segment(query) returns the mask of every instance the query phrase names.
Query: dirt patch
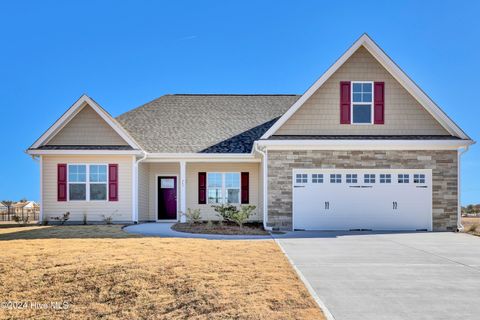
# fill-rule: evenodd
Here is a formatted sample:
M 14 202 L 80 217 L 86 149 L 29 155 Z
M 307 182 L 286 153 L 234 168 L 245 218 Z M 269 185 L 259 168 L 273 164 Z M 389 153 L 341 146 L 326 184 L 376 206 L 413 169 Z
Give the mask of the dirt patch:
M 172 226 L 173 230 L 181 232 L 193 233 L 202 234 L 210 234 L 233 235 L 268 235 L 269 233 L 263 229 L 262 224 L 258 223 L 251 223 L 245 224 L 241 229 L 237 224 L 233 224 L 221 223 L 223 224 L 214 223 L 210 224 L 206 223 L 196 223 L 192 224 L 186 223 L 177 223 Z
M 322 314 L 274 241 L 228 241 L 143 237 L 126 233 L 118 226 L 39 226 L 37 227 L 9 228 L 0 229 L 0 301 L 32 302 L 43 304 L 53 302 L 68 302 L 68 309 L 39 308 L 11 309 L 0 308 L 0 319 L 103 319 L 324 319 Z

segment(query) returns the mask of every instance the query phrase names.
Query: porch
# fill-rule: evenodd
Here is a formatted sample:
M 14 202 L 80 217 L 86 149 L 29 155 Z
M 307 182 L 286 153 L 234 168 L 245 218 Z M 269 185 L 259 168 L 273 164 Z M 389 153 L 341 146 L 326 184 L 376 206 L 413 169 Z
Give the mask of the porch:
M 137 213 L 137 222 L 169 222 L 180 221 L 182 213 L 186 213 L 188 209 L 194 210 L 199 208 L 202 220 L 219 220 L 218 216 L 212 207 L 214 205 L 229 202 L 239 206 L 242 202 L 242 191 L 247 193 L 248 204 L 256 206 L 253 214 L 250 218 L 251 221 L 263 221 L 263 185 L 260 160 L 255 158 L 236 160 L 204 159 L 178 160 L 156 159 L 148 158 L 138 164 Z M 200 201 L 199 182 L 199 173 L 205 173 L 205 201 Z M 247 173 L 248 182 L 247 188 L 242 190 L 241 173 Z

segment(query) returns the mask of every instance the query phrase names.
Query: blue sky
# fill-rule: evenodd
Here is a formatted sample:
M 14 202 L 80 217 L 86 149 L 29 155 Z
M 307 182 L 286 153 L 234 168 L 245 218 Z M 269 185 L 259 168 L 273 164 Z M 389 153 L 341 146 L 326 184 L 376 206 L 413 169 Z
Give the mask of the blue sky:
M 2 154 L 0 158 L 0 199 L 39 198 L 39 166 L 23 152 L 83 93 L 87 93 L 115 116 L 166 93 L 303 93 L 363 32 L 367 32 L 474 140 L 480 139 L 478 94 L 480 67 L 477 56 L 480 51 L 480 4 L 476 1 L 283 1 L 104 1 L 1 1 L 0 6 L 0 107 Z M 462 158 L 462 203 L 480 203 L 480 147 L 475 145 Z

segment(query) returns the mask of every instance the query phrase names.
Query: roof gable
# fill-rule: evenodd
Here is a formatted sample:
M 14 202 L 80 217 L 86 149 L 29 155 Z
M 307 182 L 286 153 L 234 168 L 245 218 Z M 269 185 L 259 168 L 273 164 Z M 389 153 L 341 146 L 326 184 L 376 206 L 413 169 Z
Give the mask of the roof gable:
M 86 95 L 82 95 L 42 136 L 29 148 L 36 149 L 44 146 L 61 145 L 72 145 L 73 138 L 79 130 L 85 130 L 81 128 L 86 122 L 95 127 L 95 134 L 108 134 L 111 138 L 110 143 L 119 143 L 122 145 L 128 145 L 135 149 L 141 149 L 133 139 L 121 126 L 118 122 L 114 119 L 101 107 L 92 99 Z M 78 145 L 102 144 L 99 140 L 92 142 L 87 139 Z M 66 138 L 58 138 L 61 133 L 66 134 Z
M 364 34 L 307 90 L 292 106 L 260 139 L 266 139 L 276 133 L 295 113 L 299 109 L 304 105 L 307 101 L 359 48 L 363 46 L 394 78 L 409 93 L 431 114 L 433 118 L 441 124 L 451 135 L 459 137 L 463 139 L 470 139 L 429 97 L 400 69 L 367 34 Z

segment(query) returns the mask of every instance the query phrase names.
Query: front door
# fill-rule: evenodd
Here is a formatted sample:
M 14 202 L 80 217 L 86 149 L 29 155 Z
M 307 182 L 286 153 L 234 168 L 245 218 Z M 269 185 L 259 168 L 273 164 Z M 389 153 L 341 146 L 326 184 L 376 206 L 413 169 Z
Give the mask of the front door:
M 158 220 L 173 220 L 177 219 L 177 178 L 173 176 L 163 176 L 158 178 Z

